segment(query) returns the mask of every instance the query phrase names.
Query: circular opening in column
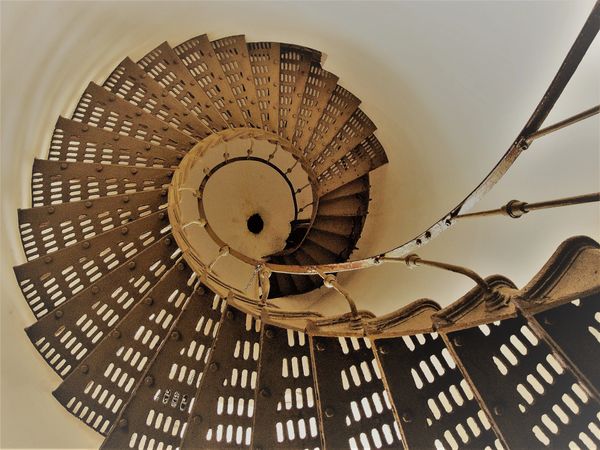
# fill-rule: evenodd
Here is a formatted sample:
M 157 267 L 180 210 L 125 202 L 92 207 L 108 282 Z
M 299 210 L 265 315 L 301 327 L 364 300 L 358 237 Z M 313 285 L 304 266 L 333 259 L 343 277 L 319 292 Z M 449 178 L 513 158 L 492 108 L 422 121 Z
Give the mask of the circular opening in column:
M 249 231 L 255 234 L 258 234 L 263 230 L 264 224 L 262 217 L 257 213 L 254 214 L 248 218 L 247 222 L 247 226 Z

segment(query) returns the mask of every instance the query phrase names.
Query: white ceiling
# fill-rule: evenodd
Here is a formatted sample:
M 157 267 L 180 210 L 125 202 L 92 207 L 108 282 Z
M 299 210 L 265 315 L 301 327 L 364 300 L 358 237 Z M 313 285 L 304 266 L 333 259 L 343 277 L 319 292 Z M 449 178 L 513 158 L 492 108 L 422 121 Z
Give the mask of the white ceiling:
M 30 206 L 29 187 L 32 158 L 46 156 L 50 134 L 58 114 L 69 115 L 88 80 L 102 81 L 125 55 L 137 59 L 166 39 L 173 44 L 206 32 L 211 39 L 233 34 L 246 34 L 247 40 L 288 41 L 319 49 L 327 55 L 324 67 L 340 76 L 341 84 L 363 99 L 362 107 L 378 126 L 378 136 L 386 148 L 391 164 L 372 175 L 372 206 L 357 255 L 379 252 L 414 236 L 455 206 L 483 177 L 506 150 L 541 97 L 586 18 L 593 0 L 552 2 L 315 2 L 165 3 L 157 2 L 1 3 L 2 99 L 1 168 L 2 314 L 2 429 L 0 447 L 61 448 L 98 447 L 100 438 L 68 414 L 49 394 L 59 381 L 35 351 L 22 330 L 34 321 L 15 282 L 11 267 L 24 261 L 17 234 L 16 208 Z M 600 238 L 600 211 L 597 204 L 531 214 L 517 221 L 504 218 L 484 218 L 459 224 L 422 249 L 421 256 L 469 266 L 484 275 L 503 273 L 522 286 L 565 238 L 581 233 Z M 597 117 L 535 142 L 479 207 L 497 207 L 511 199 L 534 201 L 600 191 L 599 121 Z M 340 277 L 361 306 L 377 312 L 389 311 L 420 297 L 430 297 L 446 305 L 472 286 L 467 279 L 425 268 L 412 270 L 391 265 Z M 600 103 L 600 43 L 596 41 L 547 123 L 556 121 Z

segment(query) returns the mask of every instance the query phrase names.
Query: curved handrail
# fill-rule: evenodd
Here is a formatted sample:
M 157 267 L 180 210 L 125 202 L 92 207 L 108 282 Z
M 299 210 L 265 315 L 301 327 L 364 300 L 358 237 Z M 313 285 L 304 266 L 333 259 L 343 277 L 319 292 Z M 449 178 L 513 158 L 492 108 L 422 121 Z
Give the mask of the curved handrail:
M 600 26 L 600 2 L 596 2 L 584 25 L 562 63 L 558 71 L 526 124 L 501 159 L 478 186 L 461 202 L 447 214 L 418 236 L 404 243 L 381 254 L 347 262 L 308 266 L 295 265 L 265 264 L 272 272 L 300 275 L 313 275 L 321 272 L 326 273 L 350 271 L 362 269 L 375 266 L 381 263 L 383 257 L 402 257 L 411 252 L 452 225 L 455 217 L 471 209 L 504 175 L 522 152 L 528 148 L 530 140 L 534 137 L 547 117 L 580 63 L 599 30 Z

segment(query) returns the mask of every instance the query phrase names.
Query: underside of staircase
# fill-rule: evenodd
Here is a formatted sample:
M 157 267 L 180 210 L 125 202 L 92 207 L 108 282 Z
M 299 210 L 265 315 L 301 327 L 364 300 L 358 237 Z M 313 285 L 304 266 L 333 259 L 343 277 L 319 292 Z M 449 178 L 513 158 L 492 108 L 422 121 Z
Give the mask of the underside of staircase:
M 244 35 L 212 40 L 203 34 L 174 47 L 165 42 L 136 62 L 125 58 L 100 86 L 90 82 L 70 118 L 58 118 L 47 159 L 34 160 L 32 179 L 32 207 L 19 210 L 19 229 L 27 262 L 14 269 L 21 290 L 37 321 L 25 331 L 39 353 L 62 380 L 53 394 L 65 409 L 105 437 L 102 448 L 167 450 L 201 448 L 365 448 L 491 448 L 596 448 L 600 442 L 600 278 L 600 246 L 593 239 L 580 236 L 565 241 L 531 282 L 520 289 L 504 276 L 487 277 L 484 284 L 501 295 L 502 302 L 494 302 L 479 285 L 446 308 L 427 298 L 381 317 L 362 310 L 333 317 L 302 318 L 304 326 L 281 327 L 260 312 L 269 305 L 275 315 L 278 300 L 337 285 L 331 274 L 274 271 L 266 285 L 258 282 L 263 273 L 257 268 L 247 286 L 258 286 L 257 315 L 239 308 L 211 285 L 205 277 L 235 250 L 222 245 L 211 263 L 197 262 L 206 272 L 197 273 L 179 236 L 190 225 L 209 229 L 204 221 L 185 222 L 176 235 L 170 203 L 182 163 L 203 141 L 265 135 L 264 142 L 275 145 L 272 153 L 241 144 L 242 154 L 223 153 L 206 167 L 207 178 L 232 161 L 250 160 L 276 169 L 290 184 L 295 208 L 285 246 L 264 258 L 266 264 L 315 267 L 349 261 L 368 217 L 370 194 L 369 173 L 387 163 L 387 156 L 357 98 L 342 86 L 339 77 L 322 68 L 320 52 L 297 45 L 271 42 L 246 42 Z M 203 185 L 193 191 L 200 205 Z M 284 158 L 280 153 L 285 146 L 293 149 Z

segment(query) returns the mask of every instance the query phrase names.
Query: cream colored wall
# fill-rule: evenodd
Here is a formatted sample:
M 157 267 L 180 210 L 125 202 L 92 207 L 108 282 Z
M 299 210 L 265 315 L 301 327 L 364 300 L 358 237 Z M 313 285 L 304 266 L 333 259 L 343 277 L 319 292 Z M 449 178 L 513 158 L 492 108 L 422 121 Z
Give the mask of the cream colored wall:
M 380 251 L 412 237 L 458 203 L 499 159 L 527 119 L 554 74 L 585 19 L 593 0 L 560 2 L 268 3 L 163 3 L 157 2 L 1 3 L 2 21 L 2 92 L 1 167 L 2 313 L 2 410 L 1 447 L 69 448 L 98 446 L 101 439 L 64 411 L 49 393 L 60 381 L 31 346 L 22 329 L 34 322 L 12 275 L 11 267 L 24 261 L 17 234 L 16 208 L 30 206 L 29 187 L 32 158 L 46 156 L 50 134 L 58 114 L 69 115 L 88 80 L 102 81 L 124 56 L 138 58 L 166 39 L 174 44 L 204 32 L 212 39 L 244 32 L 249 40 L 277 40 L 297 43 L 320 49 L 328 55 L 325 67 L 341 76 L 341 84 L 363 99 L 362 107 L 379 127 L 378 136 L 388 151 L 390 164 L 372 176 L 372 206 L 358 255 Z M 458 225 L 421 250 L 422 256 L 467 265 L 483 274 L 504 273 L 521 285 L 537 270 L 560 241 L 577 233 L 600 237 L 600 210 L 596 205 L 536 213 L 516 221 L 493 217 Z M 599 191 L 599 123 L 597 117 L 541 140 L 528 149 L 480 207 L 495 207 L 513 198 L 532 201 Z M 400 266 L 384 266 L 341 278 L 362 307 L 382 313 L 425 295 L 447 304 L 471 286 L 468 281 L 424 268 L 411 271 Z M 555 121 L 599 103 L 600 45 L 596 42 L 548 121 Z

